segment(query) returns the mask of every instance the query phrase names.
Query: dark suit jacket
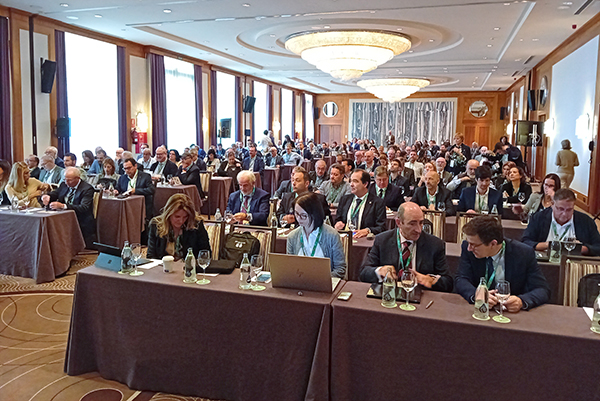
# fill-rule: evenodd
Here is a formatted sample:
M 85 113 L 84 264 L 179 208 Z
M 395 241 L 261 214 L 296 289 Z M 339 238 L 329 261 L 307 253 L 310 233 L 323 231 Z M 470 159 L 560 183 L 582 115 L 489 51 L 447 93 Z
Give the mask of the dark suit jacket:
M 401 175 L 398 175 L 395 180 L 390 178 L 390 183 L 398 187 L 401 191 L 403 196 L 410 196 L 411 191 L 410 188 L 410 179 Z
M 265 158 L 265 163 L 266 167 L 271 167 L 271 164 L 273 157 L 270 153 L 268 153 Z M 281 166 L 285 164 L 282 157 L 279 155 L 278 154 L 275 158 L 275 165 L 277 166 Z
M 259 188 L 256 188 L 251 200 L 250 205 L 249 213 L 252 214 L 252 218 L 251 225 L 267 226 L 267 220 L 270 212 L 269 193 Z M 231 211 L 234 214 L 241 212 L 242 201 L 240 199 L 241 192 L 239 190 L 234 192 L 229 196 L 227 210 Z
M 142 195 L 145 197 L 146 217 L 146 221 L 149 221 L 153 216 L 153 196 L 156 190 L 149 174 L 142 171 L 138 170 L 138 174 L 135 189 L 135 195 Z M 125 174 L 120 176 L 115 189 L 120 193 L 124 193 L 129 189 L 128 186 L 130 180 L 129 175 Z
M 125 175 L 124 167 L 124 163 L 122 162 L 120 162 L 117 168 L 117 172 L 120 176 Z M 137 165 L 137 169 L 140 171 L 144 171 L 143 165 L 142 164 L 138 162 Z
M 200 157 L 196 160 L 195 164 L 198 166 L 200 172 L 201 171 L 207 171 L 207 165 L 205 161 L 201 158 Z
M 440 202 L 444 202 L 446 207 L 446 215 L 451 216 L 455 214 L 455 209 L 452 200 L 451 192 L 447 189 L 438 185 L 438 191 L 435 200 L 435 206 L 437 211 L 439 206 L 437 206 Z M 427 195 L 426 194 L 427 189 L 424 185 L 415 190 L 414 194 L 411 200 L 413 202 L 420 206 L 428 207 Z
M 278 219 L 285 215 L 290 214 L 290 210 L 294 210 L 294 202 L 296 198 L 295 192 L 284 193 L 278 209 L 276 213 Z M 331 220 L 331 212 L 325 196 L 321 194 L 315 194 L 319 198 L 323 208 L 325 216 L 329 216 Z
M 262 178 L 265 165 L 265 163 L 262 157 L 260 157 L 257 155 L 255 159 L 255 160 L 252 172 L 259 172 Z M 248 156 L 243 160 L 242 165 L 242 169 L 245 170 L 249 170 L 249 169 L 251 158 Z
M 406 178 L 408 180 L 409 186 L 416 186 L 416 180 L 414 170 L 410 168 L 406 167 L 405 167 L 402 172 L 402 176 Z M 408 196 L 408 193 L 404 195 Z
M 77 216 L 78 222 L 87 248 L 91 248 L 96 237 L 96 223 L 93 215 L 94 195 L 94 188 L 86 182 L 81 180 L 75 192 L 72 205 L 67 205 L 67 210 L 74 210 Z M 69 188 L 64 181 L 58 188 L 49 194 L 51 202 L 58 201 L 65 204 L 65 198 L 69 192 Z
M 501 189 L 502 193 L 506 191 L 509 196 L 508 199 L 508 203 L 521 203 L 521 202 L 518 198 L 518 193 L 524 193 L 525 195 L 525 200 L 521 204 L 525 204 L 528 200 L 532 192 L 531 186 L 527 182 L 522 182 L 517 193 L 514 193 L 514 189 L 512 183 L 509 181 L 503 185 Z
M 220 165 L 218 170 L 217 173 L 218 176 L 231 177 L 233 180 L 234 189 L 237 190 L 239 187 L 237 181 L 237 175 L 241 170 L 242 172 L 241 164 L 239 168 L 238 166 L 227 167 L 228 165 L 227 161 L 223 161 Z
M 534 248 L 541 242 L 546 242 L 551 227 L 553 208 L 547 208 L 533 215 L 523 235 L 522 241 L 526 244 Z M 593 220 L 585 214 L 578 211 L 574 211 L 573 222 L 574 220 L 576 238 L 584 245 L 589 248 L 591 255 L 600 256 L 600 234 Z
M 319 185 L 315 185 L 315 182 L 318 177 L 316 171 L 310 171 L 309 174 L 310 179 L 310 183 L 312 184 L 315 189 L 318 189 L 322 183 L 330 179 L 326 172 L 322 178 L 322 180 L 320 184 Z
M 309 148 L 304 148 L 301 154 L 301 157 L 302 155 L 304 159 L 311 160 L 313 159 L 313 156 Z
M 200 250 L 211 250 L 209 238 L 202 221 L 200 221 L 196 229 L 192 230 L 184 230 L 180 240 L 184 259 L 188 248 L 192 247 L 195 258 L 197 257 Z M 148 244 L 147 257 L 154 259 L 162 259 L 162 257 L 166 256 L 167 237 L 162 237 L 158 236 L 156 223 L 154 221 L 150 223 L 149 229 Z
M 178 169 L 177 165 L 169 160 L 167 160 L 164 168 L 163 169 L 162 174 L 165 178 L 170 175 L 174 178 L 178 173 Z M 152 174 L 155 170 L 158 165 L 158 162 L 154 162 L 151 166 L 148 172 L 150 174 Z M 139 169 L 139 164 L 138 167 Z
M 204 195 L 200 179 L 200 170 L 197 165 L 191 164 L 189 168 L 184 173 L 183 166 L 180 166 L 177 172 L 176 176 L 178 177 L 182 184 L 187 185 L 195 185 L 201 198 L 205 197 Z
M 386 213 L 384 201 L 374 195 L 369 193 L 363 211 L 361 229 L 365 228 L 369 228 L 373 234 L 378 234 L 386 230 Z M 349 194 L 342 197 L 338 205 L 335 222 L 341 221 L 346 225 L 348 212 L 352 206 L 355 198 L 355 194 Z
M 400 204 L 404 202 L 403 189 L 400 188 L 393 184 L 389 183 L 386 190 L 383 200 L 386 207 L 390 208 L 392 210 L 397 210 Z M 369 192 L 377 197 L 379 189 L 375 183 L 371 183 L 369 188 Z
M 419 238 L 416 242 L 416 271 L 423 274 L 435 274 L 441 276 L 435 285 L 432 286 L 432 290 L 448 292 L 451 292 L 453 287 L 453 280 L 448 270 L 448 264 L 446 258 L 445 245 L 444 241 L 432 235 L 422 232 Z M 365 282 L 378 283 L 378 278 L 375 271 L 379 266 L 393 265 L 397 273 L 400 267 L 399 262 L 400 255 L 397 244 L 397 229 L 386 231 L 376 236 L 373 246 L 369 253 L 367 262 L 360 274 L 360 280 Z
M 533 249 L 525 244 L 505 238 L 506 243 L 505 254 L 505 280 L 510 283 L 511 295 L 519 296 L 523 302 L 523 309 L 527 310 L 546 303 L 550 295 L 550 289 L 538 265 Z M 468 251 L 468 244 L 465 240 L 462 245 L 462 251 L 455 283 L 456 291 L 468 301 L 473 304 L 476 287 L 479 283 L 481 277 L 486 277 L 486 258 L 477 259 L 472 252 Z
M 457 209 L 458 212 L 465 212 L 468 210 L 475 210 L 476 186 L 472 186 L 474 187 L 465 188 L 462 192 L 460 196 L 459 203 Z M 488 201 L 488 208 L 491 213 L 494 204 L 496 205 L 498 213 L 501 214 L 503 209 L 503 201 L 502 194 L 498 191 L 492 188 L 489 188 Z
M 30 171 L 30 177 L 31 177 L 35 178 L 39 180 L 40 175 L 41 171 L 39 167 L 36 167 Z

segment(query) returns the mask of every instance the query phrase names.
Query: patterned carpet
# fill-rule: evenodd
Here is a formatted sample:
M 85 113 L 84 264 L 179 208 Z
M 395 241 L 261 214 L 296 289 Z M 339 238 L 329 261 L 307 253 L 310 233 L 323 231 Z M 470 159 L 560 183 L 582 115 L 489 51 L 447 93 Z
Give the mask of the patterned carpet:
M 103 379 L 96 372 L 78 376 L 67 376 L 63 371 L 65 351 L 69 328 L 74 286 L 77 271 L 92 264 L 98 256 L 88 254 L 75 257 L 67 273 L 53 282 L 36 285 L 33 279 L 0 275 L 0 401 L 39 401 L 43 400 L 64 401 L 205 401 L 200 398 L 132 390 L 120 383 Z

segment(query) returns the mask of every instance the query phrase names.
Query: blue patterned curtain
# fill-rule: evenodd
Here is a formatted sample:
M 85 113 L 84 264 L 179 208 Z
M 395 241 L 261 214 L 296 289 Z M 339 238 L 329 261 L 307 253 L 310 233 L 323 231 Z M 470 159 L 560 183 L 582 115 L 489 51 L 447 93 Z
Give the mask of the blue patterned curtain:
M 378 144 L 384 144 L 386 136 L 390 131 L 395 135 L 397 143 L 404 140 L 410 145 L 418 140 L 423 141 L 434 140 L 439 143 L 446 139 L 450 140 L 454 132 L 454 111 L 455 105 L 454 101 L 416 101 L 395 103 L 379 102 L 351 102 L 351 117 L 350 136 L 362 139 L 372 139 Z

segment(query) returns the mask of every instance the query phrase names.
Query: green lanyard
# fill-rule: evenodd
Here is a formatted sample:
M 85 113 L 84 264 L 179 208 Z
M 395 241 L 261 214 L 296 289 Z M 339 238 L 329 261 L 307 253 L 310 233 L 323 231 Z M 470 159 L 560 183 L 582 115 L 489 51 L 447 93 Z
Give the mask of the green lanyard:
M 554 239 L 558 241 L 562 241 L 565 236 L 570 229 L 571 225 L 570 223 L 565 226 L 562 235 L 560 235 L 559 237 L 558 232 L 555 222 L 553 220 L 552 225 L 552 227 L 555 239 L 554 237 Z
M 351 213 L 351 220 L 353 220 L 356 216 L 361 208 L 365 202 L 368 196 L 369 195 L 365 195 L 358 206 L 355 206 Z
M 401 230 L 397 229 L 397 243 L 399 254 L 399 265 L 402 269 L 403 270 L 407 270 L 411 263 L 412 257 L 412 252 L 411 252 L 409 257 L 407 260 L 406 265 L 404 264 L 402 254 L 402 245 L 401 240 L 400 231 Z
M 309 256 L 312 257 L 315 255 L 317 247 L 319 244 L 320 236 L 321 238 L 322 229 L 323 228 L 319 227 L 317 237 L 313 246 L 311 254 L 309 255 L 305 248 L 303 238 L 304 237 L 303 233 L 301 233 L 300 238 L 301 246 L 305 256 Z
M 344 183 L 342 182 L 337 190 L 334 187 L 332 183 L 331 186 L 332 189 L 327 198 L 327 200 L 329 203 L 333 203 L 344 186 Z
M 479 196 L 479 199 L 478 204 L 479 210 L 476 210 L 481 213 L 485 205 L 484 195 L 482 195 L 476 192 L 477 196 Z
M 497 267 L 493 259 L 494 258 L 491 258 L 493 270 L 493 271 L 491 276 L 488 281 L 488 275 L 487 262 L 486 265 L 486 273 L 485 278 L 487 285 L 488 289 L 490 288 L 492 284 L 496 274 L 496 267 Z M 500 257 L 498 259 L 502 259 L 505 249 L 505 242 L 503 241 Z
M 425 190 L 427 197 L 428 205 L 435 205 L 435 197 L 437 193 L 437 190 L 435 195 L 430 195 L 427 188 L 426 187 L 426 192 Z
M 242 210 L 244 205 L 243 203 L 243 199 L 244 195 L 242 193 L 240 189 L 240 209 Z M 248 210 L 242 211 L 247 214 L 250 206 L 251 198 L 248 203 Z M 252 194 L 248 195 L 248 196 L 252 197 L 254 195 L 256 188 L 253 188 Z

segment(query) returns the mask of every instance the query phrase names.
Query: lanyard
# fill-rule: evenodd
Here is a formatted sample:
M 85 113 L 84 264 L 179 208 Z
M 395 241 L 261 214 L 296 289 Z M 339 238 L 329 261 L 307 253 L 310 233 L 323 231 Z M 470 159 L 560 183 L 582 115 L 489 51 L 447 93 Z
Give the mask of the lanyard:
M 240 208 L 242 209 L 244 208 L 244 204 L 243 199 L 244 195 L 242 193 L 240 189 Z M 254 195 L 256 188 L 257 187 L 255 187 L 250 195 L 246 195 L 249 196 L 250 198 Z M 248 208 L 251 201 L 251 199 L 249 199 L 248 204 Z M 248 212 L 248 209 L 242 212 L 246 213 Z
M 425 190 L 427 197 L 428 205 L 435 205 L 435 197 L 437 193 L 437 190 L 435 195 L 430 195 L 428 190 L 426 187 L 426 192 Z
M 407 260 L 406 265 L 404 264 L 403 259 L 402 245 L 401 240 L 400 231 L 401 230 L 397 229 L 397 243 L 399 254 L 399 266 L 400 266 L 402 270 L 407 270 L 411 263 L 412 257 L 412 253 L 411 251 L 409 257 Z
M 489 274 L 486 262 L 486 272 L 485 279 L 488 289 L 490 288 L 492 283 L 493 283 L 496 273 L 496 267 L 497 269 L 496 263 L 495 263 L 493 258 L 490 257 L 492 263 L 493 271 L 491 277 L 490 276 L 488 280 L 488 274 Z M 498 258 L 499 260 L 503 257 L 505 249 L 505 242 L 503 241 L 500 257 Z
M 305 256 L 309 256 L 312 257 L 315 255 L 317 247 L 319 244 L 320 236 L 321 238 L 322 229 L 323 228 L 319 227 L 317 237 L 313 246 L 311 254 L 309 255 L 305 248 L 303 238 L 305 233 L 301 233 L 300 239 L 301 245 L 303 251 Z
M 344 186 L 344 185 L 343 181 L 337 189 L 336 190 L 332 183 L 331 186 L 332 189 L 327 198 L 327 201 L 330 203 L 336 203 L 334 202 L 337 198 L 337 197 Z
M 369 195 L 365 195 L 358 206 L 355 205 L 355 206 L 351 213 L 351 220 L 353 220 L 357 215 L 359 211 L 365 202 L 368 196 Z M 355 201 L 352 203 L 356 203 Z
M 564 226 L 564 230 L 562 234 L 559 237 L 557 227 L 554 221 L 552 223 L 552 227 L 554 235 L 554 239 L 558 241 L 562 241 L 565 236 L 570 229 L 571 228 L 571 224 L 570 223 Z
M 482 195 L 477 192 L 476 193 L 479 198 L 478 204 L 479 208 L 478 212 L 480 212 L 480 214 L 483 210 L 485 205 L 485 202 L 484 195 Z

